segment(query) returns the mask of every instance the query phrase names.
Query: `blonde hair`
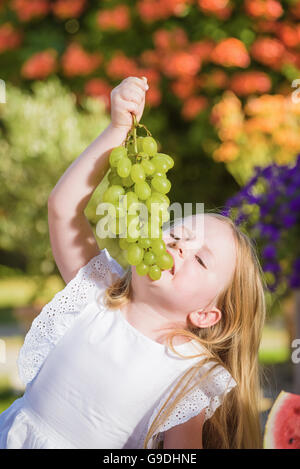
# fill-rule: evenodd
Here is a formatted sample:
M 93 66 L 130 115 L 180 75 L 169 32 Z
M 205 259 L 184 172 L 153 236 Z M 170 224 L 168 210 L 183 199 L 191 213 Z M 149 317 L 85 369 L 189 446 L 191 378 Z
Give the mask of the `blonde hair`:
M 255 247 L 248 235 L 238 228 L 230 218 L 217 213 L 206 213 L 226 223 L 231 227 L 235 242 L 237 255 L 236 264 L 231 283 L 218 296 L 216 305 L 222 312 L 221 319 L 215 325 L 205 328 L 197 328 L 188 321 L 188 329 L 174 329 L 167 336 L 168 345 L 172 351 L 183 358 L 173 347 L 172 339 L 176 334 L 195 340 L 207 350 L 206 356 L 186 371 L 161 408 L 152 423 L 144 441 L 144 449 L 152 436 L 154 444 L 158 444 L 159 434 L 154 434 L 158 428 L 172 412 L 177 403 L 206 377 L 206 372 L 192 387 L 187 388 L 204 364 L 213 360 L 215 364 L 208 372 L 212 371 L 216 366 L 222 365 L 232 376 L 238 384 L 229 393 L 225 394 L 224 400 L 211 417 L 206 420 L 203 427 L 202 440 L 203 448 L 226 449 L 251 449 L 262 448 L 262 433 L 259 415 L 259 404 L 261 396 L 261 378 L 258 357 L 258 353 L 266 312 L 265 292 L 267 288 L 261 266 L 257 256 Z M 107 306 L 111 308 L 117 308 L 131 300 L 131 268 L 126 273 L 106 290 L 105 299 Z M 173 399 L 172 403 L 167 408 L 166 405 Z M 182 390 L 178 388 L 183 384 Z

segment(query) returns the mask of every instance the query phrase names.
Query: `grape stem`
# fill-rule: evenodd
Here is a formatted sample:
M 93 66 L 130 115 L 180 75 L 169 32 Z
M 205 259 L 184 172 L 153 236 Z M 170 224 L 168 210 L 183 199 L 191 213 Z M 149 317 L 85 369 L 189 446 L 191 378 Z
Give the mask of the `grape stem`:
M 137 129 L 140 128 L 144 128 L 147 134 L 147 136 L 152 136 L 151 132 L 149 131 L 145 125 L 137 123 L 136 116 L 133 112 L 132 114 L 132 126 L 127 135 L 125 141 L 125 146 L 127 146 L 130 139 L 131 138 L 133 139 L 134 143 L 134 150 L 136 154 L 138 153 L 137 144 Z

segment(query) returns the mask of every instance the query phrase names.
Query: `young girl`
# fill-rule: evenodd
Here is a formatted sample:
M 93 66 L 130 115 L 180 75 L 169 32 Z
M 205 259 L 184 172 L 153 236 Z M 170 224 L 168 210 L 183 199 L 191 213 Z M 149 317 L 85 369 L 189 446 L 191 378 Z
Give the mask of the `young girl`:
M 111 124 L 69 167 L 52 192 L 48 204 L 50 239 L 54 257 L 66 285 L 42 310 L 33 322 L 20 351 L 18 362 L 20 376 L 26 385 L 25 394 L 0 415 L 0 448 L 173 448 L 261 448 L 261 434 L 258 406 L 260 394 L 258 351 L 265 316 L 264 285 L 261 268 L 249 238 L 238 229 L 230 219 L 214 213 L 198 214 L 177 221 L 171 229 L 162 231 L 168 252 L 174 257 L 174 271 L 163 271 L 160 280 L 153 281 L 147 276 L 139 276 L 132 265 L 125 272 L 106 250 L 100 250 L 84 212 L 89 199 L 108 169 L 108 156 L 112 148 L 122 144 L 132 124 L 132 112 L 140 121 L 148 87 L 144 78 L 128 77 L 111 92 Z M 200 220 L 204 221 L 204 236 L 190 228 L 189 221 Z

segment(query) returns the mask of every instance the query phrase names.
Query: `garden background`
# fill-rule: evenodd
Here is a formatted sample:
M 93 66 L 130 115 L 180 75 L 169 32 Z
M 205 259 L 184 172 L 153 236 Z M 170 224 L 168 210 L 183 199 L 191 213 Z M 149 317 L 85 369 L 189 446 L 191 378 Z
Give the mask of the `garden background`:
M 144 114 L 141 121 L 158 141 L 161 151 L 174 157 L 175 165 L 168 174 L 173 186 L 168 196 L 172 202 L 204 202 L 206 210 L 214 209 L 231 216 L 251 237 L 256 244 L 269 289 L 267 293 L 268 315 L 260 351 L 261 368 L 266 377 L 261 406 L 263 424 L 274 399 L 282 389 L 300 394 L 300 364 L 293 363 L 292 356 L 296 344 L 300 345 L 300 156 L 300 46 L 300 0 L 252 0 L 141 0 L 137 1 L 99 0 L 0 0 L 0 339 L 0 413 L 25 391 L 18 377 L 16 358 L 30 324 L 41 309 L 65 285 L 54 262 L 49 240 L 47 216 L 47 202 L 49 194 L 65 170 L 110 122 L 110 91 L 128 76 L 147 77 L 149 86 Z M 85 211 L 94 231 L 97 223 L 96 208 L 102 189 L 99 185 Z M 119 257 L 112 245 L 111 256 Z

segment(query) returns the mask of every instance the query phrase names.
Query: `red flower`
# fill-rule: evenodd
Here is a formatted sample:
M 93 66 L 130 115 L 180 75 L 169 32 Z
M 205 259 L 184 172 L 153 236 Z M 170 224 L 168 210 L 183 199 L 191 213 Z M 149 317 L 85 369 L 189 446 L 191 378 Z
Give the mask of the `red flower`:
M 208 106 L 208 100 L 206 97 L 202 96 L 192 96 L 185 101 L 181 112 L 183 117 L 187 120 L 191 120 L 195 118 L 198 114 Z
M 246 13 L 256 18 L 260 18 L 268 20 L 278 19 L 283 13 L 283 9 L 280 3 L 276 0 L 245 0 L 244 5 Z
M 242 41 L 235 38 L 229 38 L 223 40 L 215 46 L 211 54 L 211 60 L 216 63 L 225 66 L 234 66 L 246 68 L 250 63 L 250 59 L 247 51 L 245 46 Z
M 198 5 L 201 10 L 205 13 L 211 13 L 223 20 L 228 19 L 232 12 L 232 8 L 229 0 L 198 0 Z
M 281 60 L 285 51 L 283 44 L 279 40 L 271 38 L 259 38 L 252 44 L 251 49 L 251 53 L 254 58 L 258 61 L 264 64 L 275 68 L 281 66 Z
M 50 10 L 50 3 L 46 0 L 12 0 L 10 3 L 10 8 L 15 11 L 21 21 L 29 21 L 35 18 L 46 16 Z
M 106 67 L 106 71 L 109 76 L 113 79 L 123 79 L 129 76 L 137 76 L 138 70 L 135 60 L 128 57 L 121 51 L 115 53 L 111 60 L 107 63 Z
M 109 107 L 110 103 L 110 95 L 112 88 L 107 82 L 102 79 L 98 78 L 93 78 L 86 82 L 84 90 L 87 95 L 95 97 L 100 97 L 104 102 L 107 108 Z
M 230 89 L 236 94 L 241 96 L 245 96 L 254 93 L 267 93 L 271 88 L 271 81 L 269 77 L 266 73 L 255 71 L 250 71 L 243 73 L 237 73 L 232 76 L 230 82 Z
M 300 25 L 288 23 L 279 23 L 278 26 L 277 30 L 277 34 L 284 44 L 288 47 L 295 47 L 299 45 L 300 43 Z
M 82 75 L 83 76 L 88 75 L 97 69 L 102 62 L 103 58 L 101 54 L 97 52 L 95 53 L 87 53 L 80 45 L 76 43 L 70 44 L 62 57 L 61 61 L 64 74 L 69 77 L 78 76 Z
M 22 41 L 23 33 L 20 32 L 15 29 L 10 22 L 6 22 L 0 26 L 0 53 L 5 51 L 19 47 Z
M 119 5 L 113 9 L 101 10 L 98 14 L 97 18 L 97 22 L 100 28 L 104 30 L 109 29 L 123 30 L 127 30 L 131 25 L 130 16 L 130 11 L 127 5 Z
M 140 58 L 141 62 L 147 66 L 154 67 L 158 67 L 160 63 L 160 57 L 159 53 L 155 50 L 146 50 L 141 53 Z
M 62 19 L 70 18 L 70 17 L 74 18 L 80 16 L 83 11 L 85 6 L 86 6 L 86 0 L 56 0 L 56 1 L 52 6 L 52 10 L 54 14 L 58 17 Z
M 54 49 L 49 49 L 44 51 L 37 53 L 30 57 L 23 65 L 21 71 L 22 76 L 28 79 L 43 79 L 47 77 L 52 73 L 56 71 L 57 65 L 56 61 L 57 53 Z
M 161 63 L 161 67 L 166 76 L 170 77 L 193 76 L 200 70 L 201 66 L 201 60 L 196 55 L 186 51 L 177 51 L 172 54 L 166 54 Z

